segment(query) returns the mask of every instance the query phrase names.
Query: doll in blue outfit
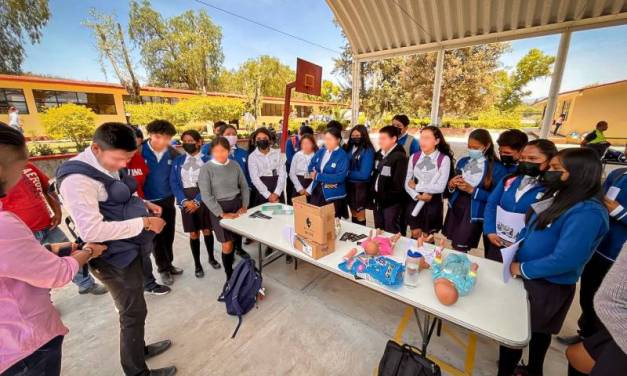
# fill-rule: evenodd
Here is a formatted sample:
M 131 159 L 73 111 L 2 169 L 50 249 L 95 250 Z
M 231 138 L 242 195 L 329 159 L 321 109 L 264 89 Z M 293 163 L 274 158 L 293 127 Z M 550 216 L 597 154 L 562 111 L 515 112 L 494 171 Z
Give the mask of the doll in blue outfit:
M 435 252 L 435 257 L 431 266 L 432 270 L 432 277 L 434 281 L 434 291 L 439 301 L 443 304 L 449 306 L 455 304 L 459 297 L 467 295 L 475 285 L 478 266 L 476 263 L 471 263 L 467 255 L 452 252 L 443 258 L 442 253 L 442 248 L 438 247 Z

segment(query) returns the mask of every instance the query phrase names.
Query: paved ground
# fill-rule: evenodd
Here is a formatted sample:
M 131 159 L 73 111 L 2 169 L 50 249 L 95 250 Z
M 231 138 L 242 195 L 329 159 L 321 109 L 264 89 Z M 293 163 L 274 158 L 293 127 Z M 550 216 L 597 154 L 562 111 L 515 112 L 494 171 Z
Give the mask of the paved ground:
M 223 271 L 208 270 L 204 279 L 195 279 L 193 272 L 193 263 L 186 236 L 182 231 L 179 220 L 175 244 L 175 264 L 185 269 L 185 273 L 177 279 L 170 294 L 163 296 L 146 296 L 149 311 L 146 326 L 146 338 L 148 342 L 169 338 L 175 343 L 172 349 L 149 362 L 150 368 L 175 364 L 184 375 L 372 375 L 388 340 L 394 336 L 406 307 L 394 300 L 302 262 L 296 272 L 281 259 L 264 270 L 264 282 L 269 296 L 254 310 L 246 315 L 238 337 L 229 339 L 237 320 L 225 313 L 224 305 L 216 301 L 224 281 Z M 53 291 L 53 300 L 70 332 L 64 343 L 63 376 L 87 375 L 97 376 L 120 375 L 117 315 L 110 296 L 79 296 L 74 285 Z M 474 375 L 495 375 L 498 346 L 493 341 L 479 337 Z M 464 353 L 447 334 L 433 338 L 430 351 L 458 367 L 464 367 Z M 545 364 L 546 375 L 563 375 L 566 371 L 564 348 L 554 341 Z M 416 323 L 411 320 L 402 336 L 405 342 L 417 344 L 419 340 Z M 563 331 L 572 334 L 578 314 L 578 306 L 574 303 Z M 465 339 L 466 331 L 452 326 L 451 331 Z M 206 253 L 202 259 L 206 266 Z

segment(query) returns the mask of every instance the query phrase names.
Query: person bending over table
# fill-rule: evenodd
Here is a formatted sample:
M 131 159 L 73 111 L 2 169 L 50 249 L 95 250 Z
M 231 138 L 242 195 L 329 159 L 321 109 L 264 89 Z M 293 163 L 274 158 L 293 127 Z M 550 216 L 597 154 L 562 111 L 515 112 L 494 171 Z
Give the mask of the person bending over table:
M 68 333 L 50 299 L 50 289 L 61 287 L 69 283 L 77 273 L 90 259 L 99 257 L 107 247 L 99 244 L 87 243 L 79 251 L 77 243 L 59 243 L 42 246 L 27 226 L 13 213 L 3 210 L 0 203 L 0 286 L 0 332 L 2 336 L 0 343 L 0 372 L 3 376 L 26 375 L 40 375 L 53 376 L 60 375 L 63 337 Z M 22 133 L 0 122 L 0 197 L 4 197 L 9 190 L 16 185 L 21 178 L 28 158 L 25 140 Z
M 531 339 L 529 345 L 529 360 L 527 367 L 516 368 L 524 350 L 500 347 L 498 376 L 503 376 L 515 374 L 542 375 L 545 356 L 551 342 L 551 335 L 560 331 L 575 294 L 576 284 L 587 262 L 609 228 L 607 211 L 603 204 L 601 184 L 602 166 L 594 151 L 580 148 L 569 148 L 561 151 L 551 160 L 549 170 L 543 174 L 542 182 L 546 187 L 544 199 L 534 204 L 526 219 L 526 226 L 518 237 L 522 242 L 516 254 L 516 260 L 510 266 L 512 276 L 522 278 L 530 303 Z
M 211 225 L 217 239 L 222 245 L 222 258 L 227 280 L 232 276 L 234 256 L 233 252 L 234 234 L 221 226 L 220 220 L 237 218 L 241 214 L 245 214 L 249 204 L 250 192 L 244 173 L 240 166 L 229 159 L 230 143 L 225 137 L 218 136 L 211 143 L 212 159 L 201 168 L 198 184 L 201 194 L 202 201 L 206 205 L 210 212 Z

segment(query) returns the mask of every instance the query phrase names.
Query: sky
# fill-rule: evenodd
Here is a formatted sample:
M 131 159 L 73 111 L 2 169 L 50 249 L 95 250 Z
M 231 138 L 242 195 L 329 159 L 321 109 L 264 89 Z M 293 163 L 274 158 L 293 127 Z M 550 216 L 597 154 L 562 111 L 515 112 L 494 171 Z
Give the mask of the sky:
M 340 29 L 334 24 L 332 13 L 324 0 L 201 0 L 324 46 L 327 50 L 264 28 L 206 6 L 194 0 L 152 0 L 152 6 L 165 17 L 171 17 L 191 9 L 196 10 L 205 9 L 215 22 L 221 26 L 223 34 L 222 47 L 225 58 L 224 65 L 230 69 L 236 68 L 247 59 L 266 54 L 278 57 L 282 62 L 295 68 L 297 57 L 322 65 L 324 78 L 341 83 L 341 78 L 333 75 L 333 58 L 338 56 L 344 42 Z M 107 13 L 115 13 L 123 26 L 127 24 L 129 7 L 128 0 L 50 0 L 51 19 L 43 31 L 43 38 L 39 44 L 25 46 L 27 55 L 22 69 L 26 72 L 51 75 L 80 80 L 117 82 L 113 73 L 104 74 L 99 64 L 97 51 L 90 30 L 82 25 L 92 7 Z M 573 33 L 562 84 L 561 91 L 566 91 L 597 83 L 610 82 L 627 78 L 627 25 Z M 511 42 L 511 50 L 501 57 L 502 67 L 512 69 L 520 58 L 531 48 L 538 48 L 546 53 L 556 55 L 560 35 L 552 35 Z M 529 100 L 546 96 L 549 90 L 550 78 L 536 80 L 527 86 L 532 93 Z M 138 50 L 134 48 L 132 52 L 140 79 L 144 82 L 148 75 L 141 66 Z

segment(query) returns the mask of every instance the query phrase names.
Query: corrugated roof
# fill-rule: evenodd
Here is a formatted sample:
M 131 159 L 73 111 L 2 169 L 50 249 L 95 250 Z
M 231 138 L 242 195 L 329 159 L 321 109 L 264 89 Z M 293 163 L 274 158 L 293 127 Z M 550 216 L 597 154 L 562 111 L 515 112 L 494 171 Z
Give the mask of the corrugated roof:
M 361 60 L 369 60 L 401 55 L 482 44 L 556 33 L 566 30 L 577 30 L 623 24 L 627 23 L 627 0 L 326 0 L 349 41 L 355 57 Z

